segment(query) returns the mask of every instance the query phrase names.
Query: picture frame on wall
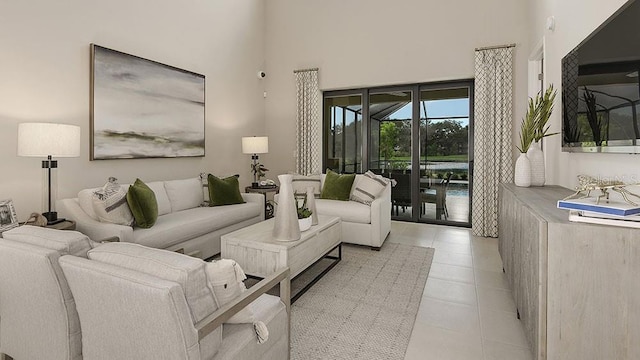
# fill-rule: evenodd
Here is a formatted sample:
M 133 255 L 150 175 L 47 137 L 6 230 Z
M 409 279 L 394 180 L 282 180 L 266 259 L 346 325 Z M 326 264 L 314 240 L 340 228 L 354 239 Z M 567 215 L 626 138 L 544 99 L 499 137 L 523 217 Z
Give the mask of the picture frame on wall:
M 193 72 L 103 47 L 95 44 L 91 44 L 91 143 L 90 156 L 91 160 L 151 158 L 203 157 L 205 153 L 205 76 Z
M 17 215 L 12 201 L 10 198 L 5 200 L 0 200 L 0 234 L 3 232 L 19 226 Z

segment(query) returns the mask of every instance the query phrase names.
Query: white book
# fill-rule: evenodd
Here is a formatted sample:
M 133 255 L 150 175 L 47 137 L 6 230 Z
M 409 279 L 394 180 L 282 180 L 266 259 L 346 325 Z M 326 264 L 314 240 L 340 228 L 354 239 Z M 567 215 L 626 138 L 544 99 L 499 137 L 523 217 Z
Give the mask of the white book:
M 569 221 L 576 222 L 591 223 L 595 224 L 615 226 L 635 228 L 640 228 L 640 216 L 619 216 L 579 211 L 572 211 L 569 212 Z

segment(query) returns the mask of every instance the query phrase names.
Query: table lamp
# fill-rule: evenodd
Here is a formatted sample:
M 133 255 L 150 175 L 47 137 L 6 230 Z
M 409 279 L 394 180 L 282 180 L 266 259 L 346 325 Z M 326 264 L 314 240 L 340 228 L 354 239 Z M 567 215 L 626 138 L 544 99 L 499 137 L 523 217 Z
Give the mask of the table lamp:
M 258 162 L 259 157 L 258 154 L 268 153 L 268 137 L 258 137 L 254 136 L 252 137 L 242 137 L 242 152 L 245 154 L 252 154 L 252 171 L 254 176 L 254 180 L 252 184 L 253 189 L 258 187 L 258 174 L 260 169 L 260 165 Z
M 17 152 L 18 156 L 31 157 L 47 157 L 42 162 L 47 190 L 47 197 L 42 200 L 47 205 L 43 206 L 47 211 L 42 214 L 47 220 L 49 225 L 55 224 L 63 221 L 66 219 L 58 219 L 51 198 L 55 199 L 57 192 L 56 174 L 51 171 L 57 167 L 57 161 L 52 157 L 79 157 L 80 153 L 80 127 L 72 125 L 47 123 L 20 123 L 18 126 L 18 148 Z

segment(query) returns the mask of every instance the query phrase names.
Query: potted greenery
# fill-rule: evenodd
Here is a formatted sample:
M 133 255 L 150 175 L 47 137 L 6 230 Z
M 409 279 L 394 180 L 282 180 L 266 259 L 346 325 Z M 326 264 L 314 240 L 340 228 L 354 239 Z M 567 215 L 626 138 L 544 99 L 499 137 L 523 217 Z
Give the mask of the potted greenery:
M 305 231 L 309 229 L 311 227 L 312 223 L 312 219 L 311 217 L 312 213 L 307 207 L 307 202 L 306 197 L 305 199 L 300 207 L 297 207 L 297 213 L 300 230 L 301 231 Z

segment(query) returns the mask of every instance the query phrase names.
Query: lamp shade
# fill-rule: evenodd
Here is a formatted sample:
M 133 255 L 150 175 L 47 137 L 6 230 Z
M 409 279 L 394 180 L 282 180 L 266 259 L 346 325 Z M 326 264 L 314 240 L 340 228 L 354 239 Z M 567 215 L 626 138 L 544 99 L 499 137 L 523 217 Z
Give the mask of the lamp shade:
M 245 154 L 259 154 L 268 153 L 268 137 L 257 137 L 242 137 L 242 152 Z
M 20 123 L 18 126 L 18 148 L 17 152 L 18 156 L 35 157 L 46 157 L 50 155 L 56 157 L 76 157 L 80 156 L 80 127 L 73 125 L 46 123 Z

